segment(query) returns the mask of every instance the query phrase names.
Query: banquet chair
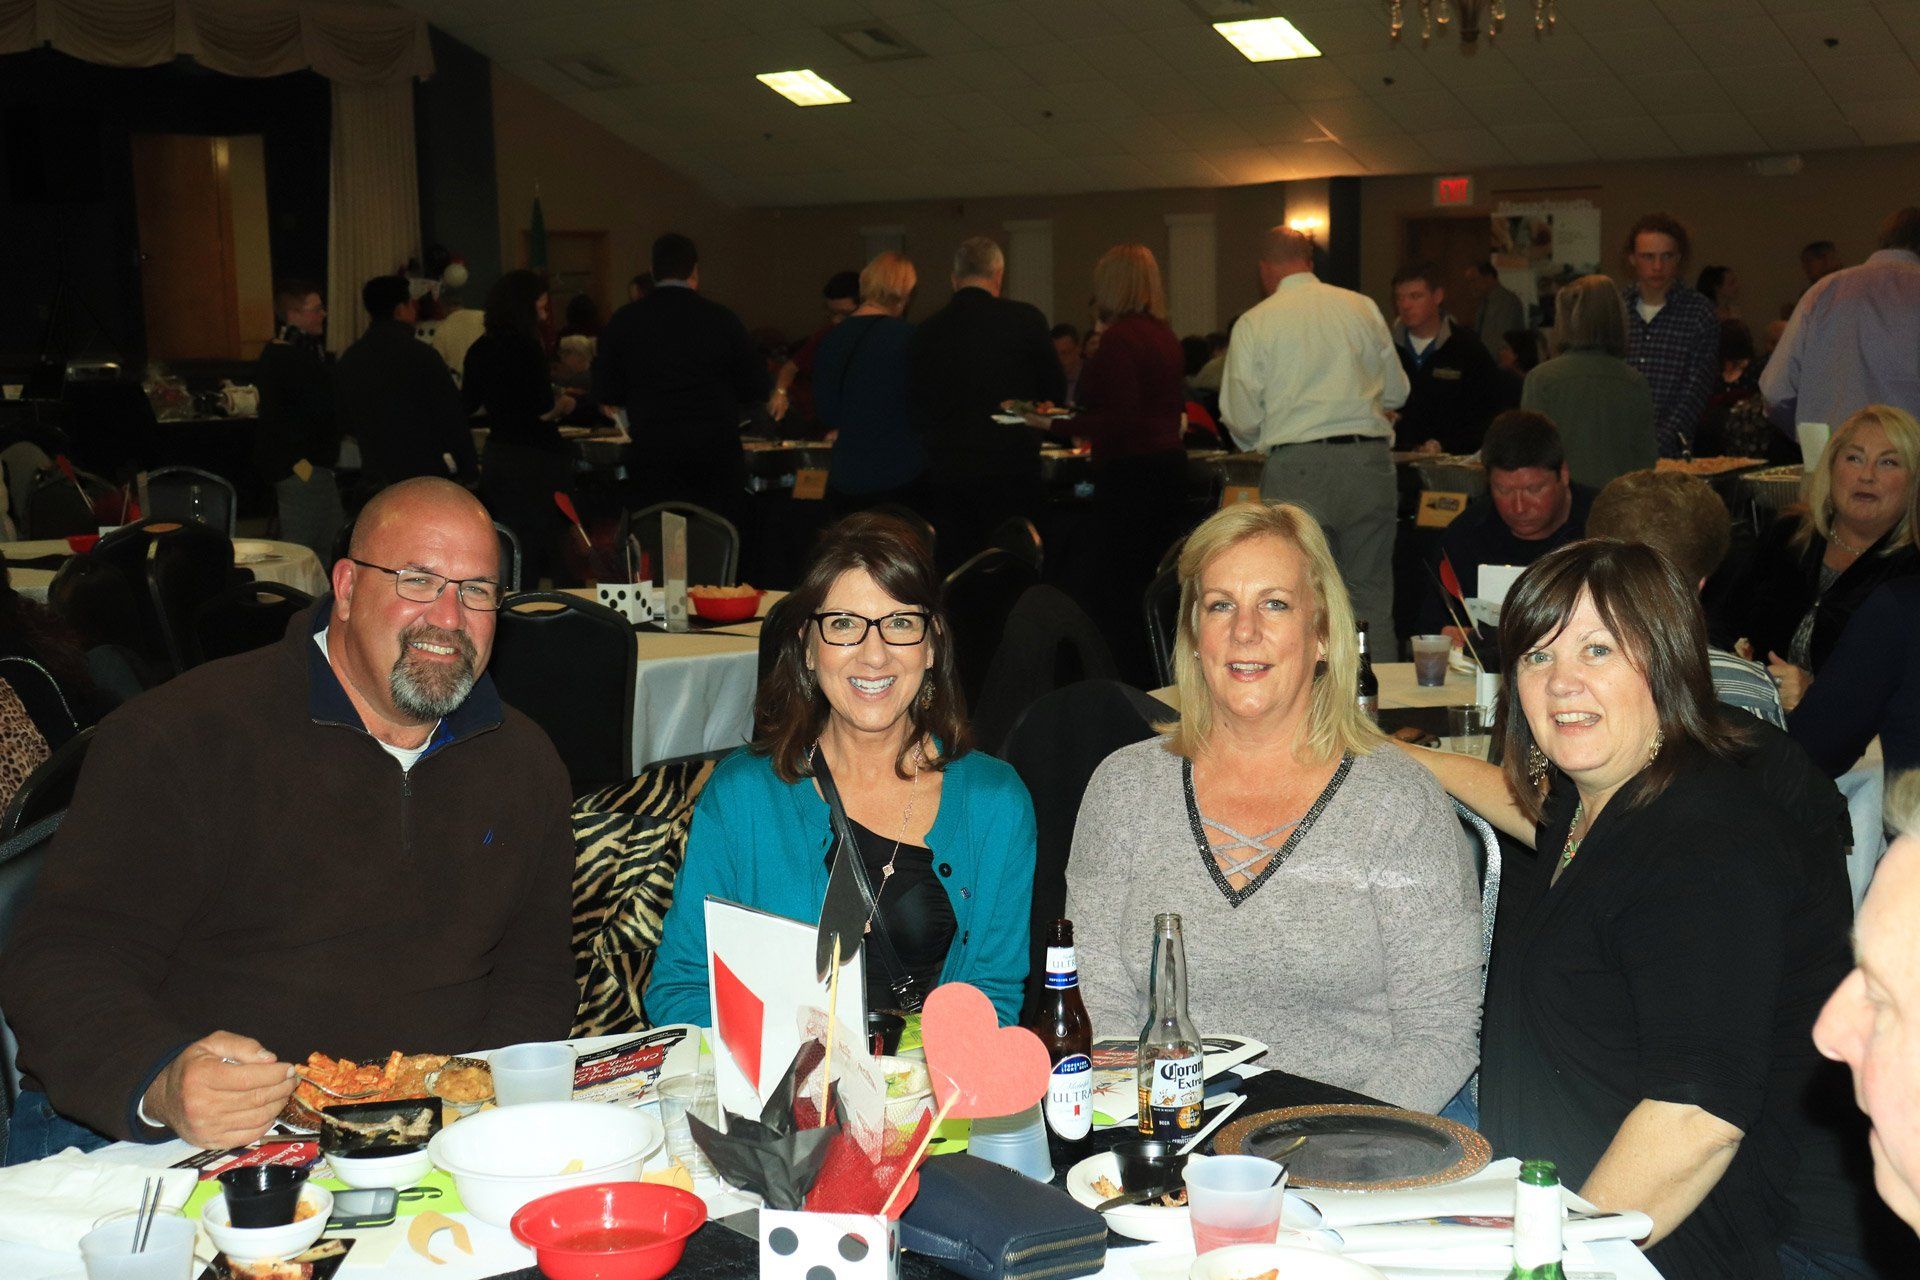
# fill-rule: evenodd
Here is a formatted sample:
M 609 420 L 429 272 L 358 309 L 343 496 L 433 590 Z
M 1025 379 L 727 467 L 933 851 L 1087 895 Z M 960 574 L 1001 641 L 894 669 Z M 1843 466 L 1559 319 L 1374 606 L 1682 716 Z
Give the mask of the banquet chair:
M 184 522 L 159 531 L 147 544 L 144 567 L 148 594 L 171 674 L 180 674 L 204 662 L 194 623 L 203 606 L 234 585 L 251 579 L 250 571 L 235 568 L 231 540 L 210 526 L 193 522 Z
M 193 614 L 191 628 L 193 645 L 198 663 L 233 656 L 271 645 L 283 637 L 292 618 L 312 603 L 311 596 L 294 588 L 271 581 L 234 582 L 201 604 Z
M 656 504 L 631 513 L 628 529 L 648 559 L 654 580 L 663 581 L 661 516 L 670 512 L 687 520 L 687 580 L 689 584 L 728 586 L 737 584 L 742 537 L 734 523 L 719 514 L 690 502 L 670 501 Z
M 1113 680 L 1119 673 L 1110 649 L 1093 620 L 1065 593 L 1044 583 L 1024 591 L 1010 613 L 971 716 L 976 747 L 996 756 L 1016 720 L 1029 707 L 1052 690 L 1086 680 Z
M 1502 873 L 1502 855 L 1498 833 L 1488 822 L 1456 798 L 1448 797 L 1474 853 L 1481 886 L 1481 911 L 1483 931 L 1483 952 L 1482 983 L 1484 991 L 1495 927 Z M 1477 1068 L 1461 1090 L 1461 1099 L 1468 1100 L 1476 1117 L 1479 1101 Z
M 99 673 L 92 671 L 94 652 L 111 650 L 122 660 L 129 660 L 142 689 L 152 685 L 153 666 L 163 655 L 149 644 L 158 640 L 146 627 L 142 592 L 136 592 L 136 579 L 91 552 L 69 557 L 55 573 L 48 589 L 48 606 L 77 634 L 88 651 L 90 670 L 98 681 Z M 131 696 L 118 684 L 114 691 Z
M 638 654 L 632 626 L 623 615 L 593 601 L 565 593 L 531 592 L 508 597 L 499 613 L 488 669 L 504 701 L 528 716 L 545 731 L 568 769 L 573 796 L 583 795 L 631 779 L 632 737 Z
M 1044 545 L 1040 532 L 1032 520 L 1017 515 L 1005 520 L 994 529 L 988 540 L 990 546 L 1001 548 L 1029 563 L 1037 576 L 1044 573 Z
M 33 483 L 18 519 L 22 537 L 32 541 L 98 533 L 100 523 L 92 502 L 112 489 L 105 482 L 78 472 L 80 487 L 57 470 L 44 472 Z
M 1176 564 L 1162 568 L 1150 582 L 1143 596 L 1143 608 L 1155 673 L 1162 688 L 1174 684 L 1174 653 L 1177 642 L 1180 583 Z
M 4 949 L 25 903 L 30 895 L 46 857 L 48 844 L 61 823 L 65 813 L 54 812 L 0 842 L 0 949 Z M 18 1045 L 0 1010 L 0 1105 L 0 1149 L 0 1164 L 4 1164 L 6 1153 L 6 1124 L 19 1093 L 20 1081 L 17 1065 Z
M 981 696 L 989 668 L 999 647 L 1008 619 L 1021 595 L 1038 583 L 1038 576 L 1031 563 L 999 547 L 989 547 L 975 554 L 952 571 L 944 581 L 944 609 L 950 625 L 959 678 L 967 706 L 974 706 Z
M 1031 911 L 1030 962 L 1026 1012 L 1031 1012 L 1044 986 L 1044 955 L 1047 926 L 1064 913 L 1065 879 L 1074 829 L 1083 795 L 1094 770 L 1112 752 L 1155 735 L 1154 724 L 1178 720 L 1177 714 L 1163 703 L 1117 680 L 1101 679 L 1066 685 L 1040 697 L 1014 723 L 999 754 L 1015 769 L 1031 796 L 1036 823 L 1035 874 Z
M 0 841 L 10 839 L 14 834 L 70 807 L 79 774 L 96 728 L 90 725 L 72 736 L 24 779 L 0 815 Z
M 233 484 L 221 476 L 191 466 L 167 466 L 143 473 L 138 481 L 144 513 L 150 518 L 197 522 L 219 530 L 230 538 L 234 535 L 238 498 Z
M 686 847 L 693 807 L 721 752 L 653 765 L 636 777 L 578 798 L 571 809 L 576 858 L 573 885 L 573 946 L 580 991 L 571 1037 L 631 1032 L 648 1026 L 642 999 Z

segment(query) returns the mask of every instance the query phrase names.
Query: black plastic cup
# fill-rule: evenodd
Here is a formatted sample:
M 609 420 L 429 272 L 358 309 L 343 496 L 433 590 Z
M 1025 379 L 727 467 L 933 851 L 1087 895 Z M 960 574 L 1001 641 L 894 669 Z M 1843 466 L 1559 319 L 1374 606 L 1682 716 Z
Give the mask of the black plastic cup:
M 292 1222 L 303 1185 L 308 1177 L 308 1169 L 280 1165 L 260 1165 L 227 1170 L 218 1176 L 226 1200 L 230 1224 L 237 1228 L 260 1228 L 284 1226 Z
M 876 1011 L 867 1013 L 866 1020 L 869 1047 L 876 1056 L 890 1056 L 897 1053 L 900 1040 L 905 1028 L 905 1019 L 898 1014 Z
M 1157 1139 L 1139 1139 L 1117 1143 L 1113 1149 L 1119 1168 L 1123 1190 L 1130 1193 L 1150 1192 L 1163 1193 L 1179 1188 L 1187 1157 L 1177 1154 L 1178 1148 L 1175 1144 Z

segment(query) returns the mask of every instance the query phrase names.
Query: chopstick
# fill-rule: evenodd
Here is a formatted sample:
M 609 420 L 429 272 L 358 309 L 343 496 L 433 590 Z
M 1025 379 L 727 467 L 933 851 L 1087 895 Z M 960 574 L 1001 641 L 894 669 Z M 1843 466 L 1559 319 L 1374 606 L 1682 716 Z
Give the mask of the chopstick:
M 140 1204 L 136 1215 L 131 1252 L 136 1254 L 144 1252 L 154 1216 L 157 1211 L 164 1184 L 162 1180 L 150 1178 L 144 1180 Z M 148 1200 L 151 1194 L 151 1205 Z

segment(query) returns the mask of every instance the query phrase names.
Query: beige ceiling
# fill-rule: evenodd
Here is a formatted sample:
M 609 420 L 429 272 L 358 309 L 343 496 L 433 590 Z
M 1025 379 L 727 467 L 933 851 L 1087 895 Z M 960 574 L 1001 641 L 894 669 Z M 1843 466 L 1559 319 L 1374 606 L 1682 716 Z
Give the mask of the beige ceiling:
M 1469 58 L 1449 37 L 1423 49 L 1412 27 L 1396 48 L 1387 41 L 1388 0 L 601 0 L 396 0 L 731 203 L 757 205 L 1242 184 L 1297 178 L 1693 155 L 1756 154 L 1920 141 L 1920 0 L 1559 0 L 1559 29 L 1544 40 L 1530 35 L 1531 0 L 1509 0 L 1509 32 Z M 1326 55 L 1312 60 L 1251 65 L 1208 26 L 1207 11 L 1287 15 Z M 754 80 L 754 73 L 810 66 L 853 96 L 851 105 L 797 109 Z M 925 52 L 925 57 L 870 63 L 842 46 L 828 31 L 876 20 Z M 590 91 L 554 65 L 587 57 L 629 83 Z

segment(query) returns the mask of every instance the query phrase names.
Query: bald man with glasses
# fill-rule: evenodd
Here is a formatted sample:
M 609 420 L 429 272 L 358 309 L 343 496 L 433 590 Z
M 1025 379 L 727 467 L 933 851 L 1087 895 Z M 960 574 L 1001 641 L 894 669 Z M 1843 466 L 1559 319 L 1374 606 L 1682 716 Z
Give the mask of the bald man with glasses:
M 543 733 L 501 701 L 486 673 L 500 601 L 497 534 L 479 502 L 453 482 L 427 477 L 385 489 L 360 514 L 349 555 L 332 566 L 332 592 L 295 618 L 281 643 L 198 668 L 132 702 L 103 722 L 37 886 L 0 966 L 0 1006 L 19 1039 L 23 1089 L 9 1141 L 9 1163 L 122 1138 L 225 1148 L 258 1139 L 284 1106 L 308 1053 L 382 1062 L 391 1051 L 448 1053 L 566 1035 L 577 1000 L 570 943 L 572 844 L 566 771 Z

